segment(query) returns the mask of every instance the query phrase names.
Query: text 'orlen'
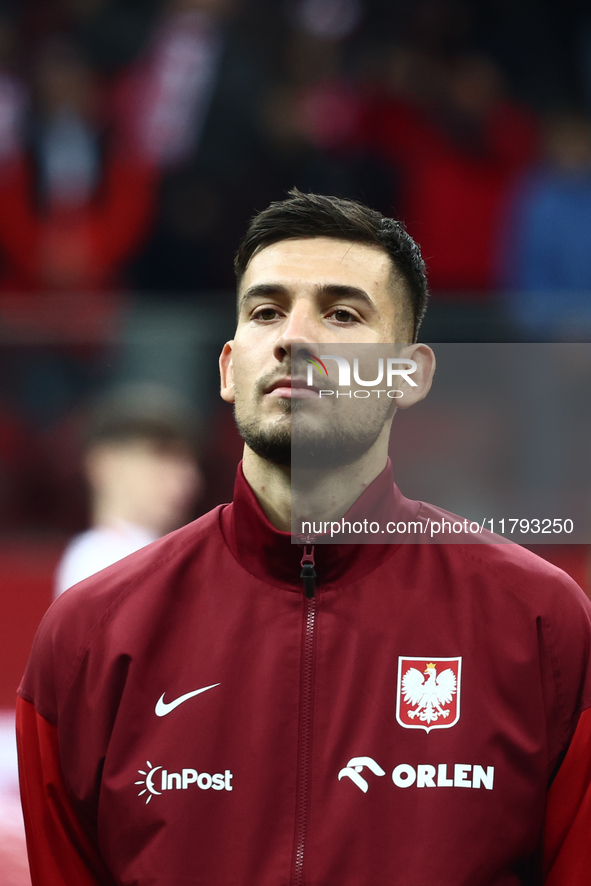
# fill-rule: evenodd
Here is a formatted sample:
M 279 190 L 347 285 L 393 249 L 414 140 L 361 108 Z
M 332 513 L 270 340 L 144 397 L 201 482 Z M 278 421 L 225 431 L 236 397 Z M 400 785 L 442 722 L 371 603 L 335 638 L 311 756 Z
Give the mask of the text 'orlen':
M 449 773 L 447 764 L 419 764 L 415 766 L 403 763 L 396 766 L 392 773 L 392 781 L 396 787 L 405 789 L 414 786 L 418 788 L 439 788 L 443 787 L 484 789 L 493 791 L 494 779 L 494 767 L 459 763 L 449 767 Z M 382 778 L 386 773 L 380 765 L 370 757 L 353 757 L 338 774 L 338 780 L 347 777 L 361 790 L 366 793 L 370 787 L 369 773 Z M 366 779 L 364 770 L 368 770 L 368 777 Z

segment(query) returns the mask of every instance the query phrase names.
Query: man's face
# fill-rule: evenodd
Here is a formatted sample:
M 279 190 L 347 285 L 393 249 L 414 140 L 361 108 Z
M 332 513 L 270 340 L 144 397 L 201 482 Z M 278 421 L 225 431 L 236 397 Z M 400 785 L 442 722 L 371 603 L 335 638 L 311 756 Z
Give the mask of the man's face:
M 333 404 L 329 405 L 306 385 L 303 360 L 295 360 L 300 349 L 311 343 L 335 344 L 373 344 L 412 341 L 412 321 L 404 282 L 396 276 L 388 255 L 378 247 L 330 238 L 282 240 L 263 249 L 252 258 L 243 277 L 238 294 L 239 305 L 238 324 L 234 340 L 225 346 L 220 359 L 223 399 L 235 404 L 236 422 L 246 443 L 258 454 L 280 464 L 289 464 L 293 446 L 311 446 L 316 453 L 323 449 L 334 456 L 336 448 L 348 451 L 351 462 L 371 446 L 393 413 L 392 400 L 375 401 L 368 410 L 357 408 L 344 426 Z M 341 447 L 335 447 L 335 434 L 341 435 Z

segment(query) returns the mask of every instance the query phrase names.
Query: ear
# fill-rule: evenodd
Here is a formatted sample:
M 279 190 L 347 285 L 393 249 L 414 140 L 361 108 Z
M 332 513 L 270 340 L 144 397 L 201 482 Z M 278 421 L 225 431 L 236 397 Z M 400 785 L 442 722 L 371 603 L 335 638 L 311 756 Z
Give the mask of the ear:
M 233 341 L 229 341 L 224 344 L 219 360 L 220 378 L 221 384 L 220 389 L 220 393 L 223 400 L 229 403 L 234 403 L 235 399 L 233 364 L 232 349 L 233 345 Z
M 412 359 L 417 364 L 417 368 L 412 375 L 412 379 L 417 386 L 412 386 L 402 376 L 397 384 L 404 396 L 395 400 L 396 406 L 401 409 L 407 408 L 424 399 L 431 387 L 436 365 L 435 355 L 431 348 L 423 344 L 414 344 L 403 347 L 397 357 Z

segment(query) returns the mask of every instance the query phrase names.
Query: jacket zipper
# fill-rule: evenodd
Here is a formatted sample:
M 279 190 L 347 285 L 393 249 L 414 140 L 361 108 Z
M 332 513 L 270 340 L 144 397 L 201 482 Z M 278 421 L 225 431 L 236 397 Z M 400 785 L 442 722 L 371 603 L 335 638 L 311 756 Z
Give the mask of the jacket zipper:
M 305 547 L 301 563 L 301 576 L 304 587 L 304 612 L 301 693 L 299 750 L 295 841 L 293 866 L 294 872 L 292 881 L 294 886 L 304 886 L 304 861 L 309 809 L 309 795 L 310 789 L 309 776 L 311 749 L 314 691 L 314 673 L 315 627 L 317 606 L 315 592 L 316 576 L 314 558 L 314 547 Z

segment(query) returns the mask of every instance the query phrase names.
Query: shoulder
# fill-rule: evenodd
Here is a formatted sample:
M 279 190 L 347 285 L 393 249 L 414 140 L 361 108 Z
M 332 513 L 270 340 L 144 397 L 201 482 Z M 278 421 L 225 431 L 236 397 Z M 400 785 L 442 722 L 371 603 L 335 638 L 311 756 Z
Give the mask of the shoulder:
M 49 608 L 39 627 L 19 693 L 24 699 L 42 704 L 44 716 L 50 720 L 55 719 L 58 689 L 67 686 L 73 673 L 91 648 L 104 649 L 105 655 L 114 653 L 113 643 L 119 649 L 140 637 L 150 624 L 162 617 L 171 602 L 190 586 L 192 591 L 205 562 L 210 561 L 209 571 L 213 570 L 225 550 L 225 543 L 219 526 L 220 506 L 197 520 L 139 550 L 88 578 L 61 594 Z
M 564 620 L 571 612 L 588 623 L 591 616 L 591 602 L 576 582 L 563 570 L 516 543 L 491 543 L 482 545 L 462 546 L 457 555 L 467 569 L 480 571 L 481 576 L 489 575 L 488 583 L 497 591 L 501 591 L 542 615 L 547 614 Z
M 434 521 L 446 520 L 462 526 L 462 532 L 455 536 L 448 532 L 444 543 L 424 546 L 434 549 L 431 556 L 448 561 L 458 578 L 470 582 L 479 593 L 490 592 L 498 596 L 503 594 L 539 611 L 547 609 L 562 611 L 570 607 L 588 616 L 591 611 L 591 602 L 575 581 L 561 569 L 520 545 L 486 530 L 475 532 L 465 531 L 465 525 L 477 527 L 463 518 L 431 505 L 421 504 L 421 518 Z M 439 536 L 435 535 L 431 540 L 437 542 Z
M 512 672 L 523 679 L 528 667 L 536 679 L 531 684 L 547 711 L 552 737 L 552 760 L 566 746 L 580 712 L 591 707 L 591 602 L 575 581 L 562 570 L 521 546 L 488 534 L 486 543 L 441 543 L 420 545 L 421 551 L 413 554 L 413 545 L 406 546 L 407 568 L 413 568 L 418 579 L 415 583 L 424 605 L 449 622 L 473 642 L 476 638 L 484 659 L 487 652 L 491 661 L 513 662 Z M 445 512 L 426 504 L 423 509 L 426 516 L 441 517 Z M 462 518 L 446 513 L 446 519 L 453 518 L 463 523 Z
M 69 603 L 62 604 L 66 610 L 76 608 L 80 598 L 84 597 L 84 606 L 88 607 L 95 598 L 100 598 L 102 603 L 123 593 L 141 586 L 143 580 L 153 578 L 157 581 L 159 576 L 179 561 L 196 556 L 208 546 L 222 540 L 219 528 L 219 514 L 223 506 L 221 506 L 173 532 L 134 551 L 118 561 L 70 589 L 64 597 Z M 80 539 L 79 550 L 88 550 L 95 544 L 102 546 L 109 544 L 100 529 L 95 536 Z

